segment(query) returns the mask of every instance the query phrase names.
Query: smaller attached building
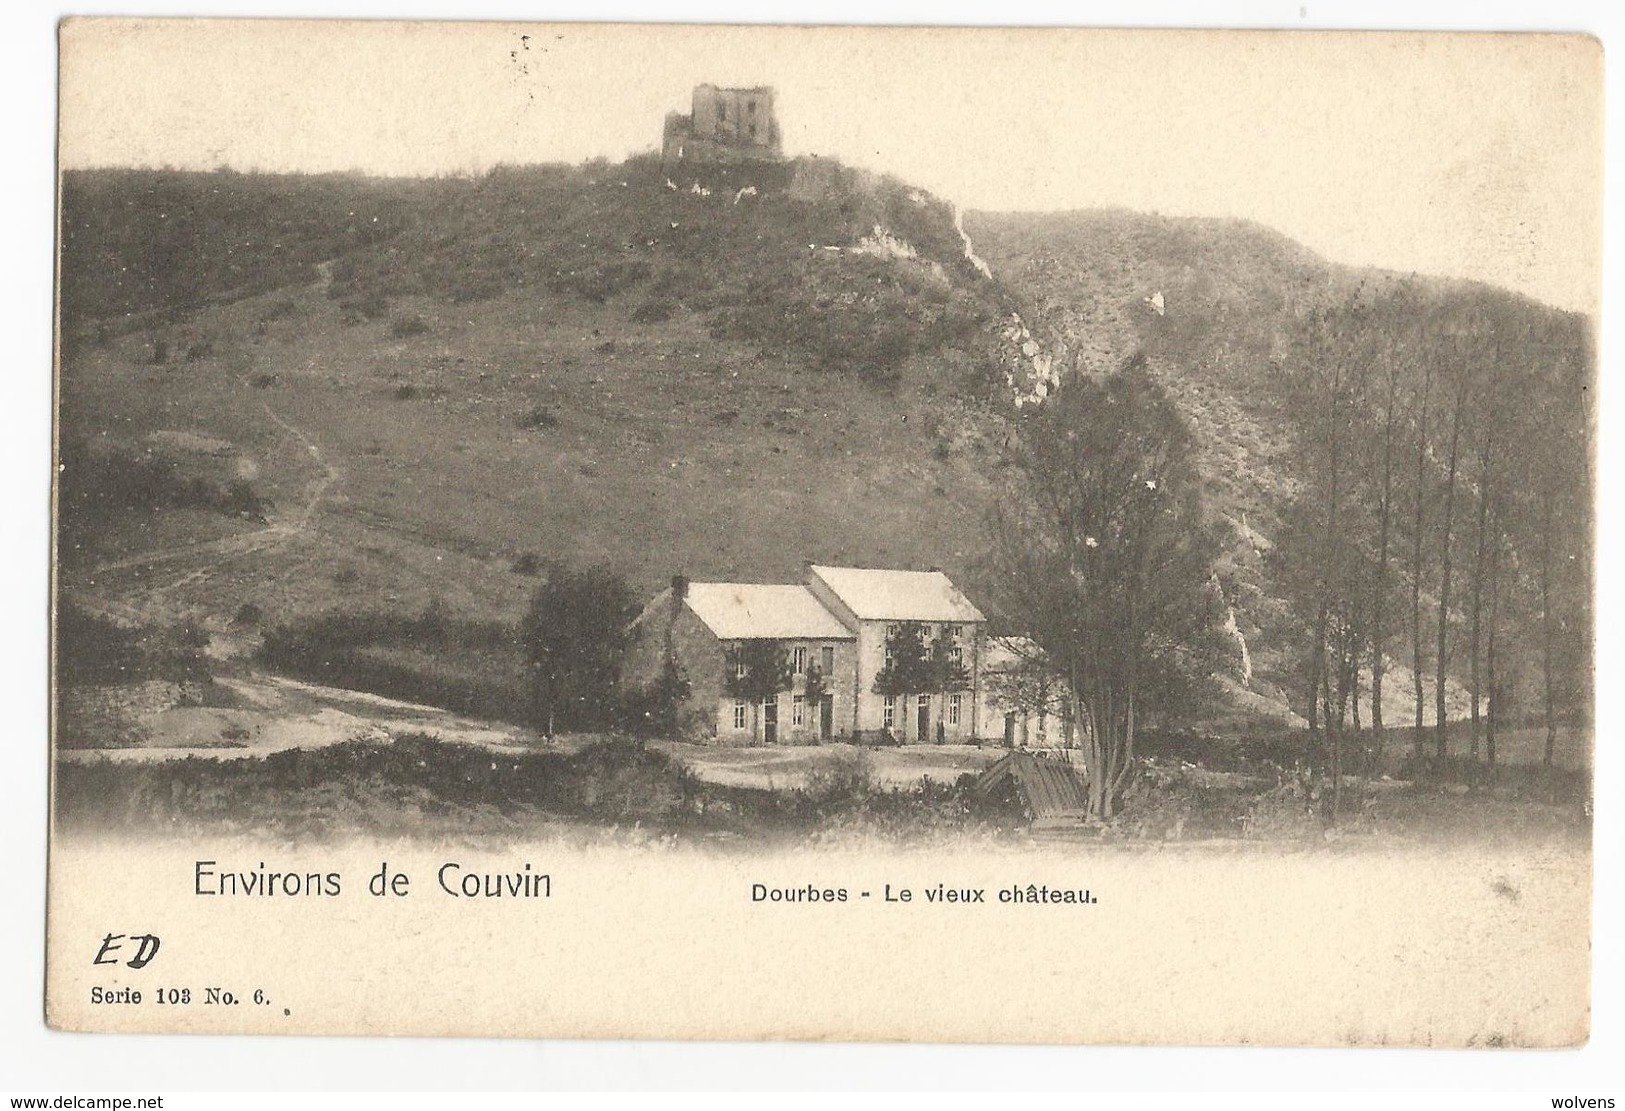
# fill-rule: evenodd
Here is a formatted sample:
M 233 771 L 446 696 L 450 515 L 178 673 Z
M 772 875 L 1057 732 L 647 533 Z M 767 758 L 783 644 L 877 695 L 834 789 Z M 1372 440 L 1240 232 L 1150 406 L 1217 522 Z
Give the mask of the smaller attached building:
M 1015 749 L 1071 748 L 1074 732 L 1068 716 L 1064 685 L 1047 665 L 1043 654 L 1030 639 L 1021 637 L 988 637 L 983 660 L 984 697 L 980 705 L 979 737 Z
M 805 585 L 687 582 L 680 578 L 650 601 L 631 627 L 631 641 L 623 670 L 624 682 L 643 688 L 656 683 L 670 661 L 690 684 L 690 694 L 678 715 L 684 734 L 725 744 L 809 743 L 849 736 L 852 717 L 850 681 L 839 678 L 852 674 L 855 636 Z M 788 679 L 785 687 L 769 697 L 745 699 L 738 692 L 746 677 L 739 669 L 752 644 L 782 652 Z

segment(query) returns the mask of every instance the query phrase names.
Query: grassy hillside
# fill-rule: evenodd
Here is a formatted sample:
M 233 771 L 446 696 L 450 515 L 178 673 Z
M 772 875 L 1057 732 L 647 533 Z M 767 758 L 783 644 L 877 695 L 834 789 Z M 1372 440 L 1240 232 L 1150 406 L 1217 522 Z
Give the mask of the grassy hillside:
M 83 293 L 64 303 L 69 323 L 88 337 L 63 359 L 61 417 L 65 459 L 82 474 L 152 473 L 133 490 L 64 477 L 63 558 L 68 591 L 133 614 L 201 617 L 229 638 L 229 619 L 248 603 L 270 624 L 364 602 L 415 613 L 436 599 L 456 614 L 513 620 L 543 561 L 607 562 L 650 591 L 679 571 L 699 578 L 794 579 L 806 560 L 972 569 L 997 452 L 991 398 L 1002 294 L 964 260 L 948 207 L 905 186 L 817 163 L 763 170 L 749 182 L 667 183 L 651 163 L 501 171 L 476 180 L 364 183 L 322 203 L 345 210 L 332 235 L 289 181 L 228 176 L 227 186 L 265 192 L 241 212 L 213 175 L 175 175 L 156 189 L 146 175 L 67 178 L 64 221 L 108 230 L 91 252 L 82 239 L 65 243 L 64 272 Z M 209 237 L 185 254 L 157 196 L 190 195 L 199 227 L 238 221 L 229 244 Z M 151 278 L 131 287 L 93 282 L 107 251 L 129 255 Z M 349 235 L 351 213 L 388 212 L 388 234 Z M 123 325 L 132 304 L 153 315 Z

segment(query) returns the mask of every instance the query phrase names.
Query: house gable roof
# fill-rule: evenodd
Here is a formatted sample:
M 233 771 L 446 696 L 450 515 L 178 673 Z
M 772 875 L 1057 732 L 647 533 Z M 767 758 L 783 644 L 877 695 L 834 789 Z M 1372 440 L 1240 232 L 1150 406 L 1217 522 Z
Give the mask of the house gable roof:
M 690 610 L 721 640 L 750 639 L 852 639 L 854 634 L 804 585 L 695 582 L 688 585 L 685 601 Z
M 814 566 L 809 569 L 860 620 L 943 622 L 981 622 L 985 617 L 942 572 Z

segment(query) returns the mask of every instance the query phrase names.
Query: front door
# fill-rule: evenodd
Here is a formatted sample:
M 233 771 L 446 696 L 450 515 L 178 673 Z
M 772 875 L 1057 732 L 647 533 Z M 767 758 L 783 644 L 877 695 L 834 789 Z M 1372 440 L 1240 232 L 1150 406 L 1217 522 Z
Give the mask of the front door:
M 820 736 L 823 741 L 828 741 L 832 739 L 833 712 L 833 695 L 825 694 L 820 698 L 819 707 L 819 724 Z
M 762 710 L 763 722 L 763 731 L 764 741 L 769 744 L 776 743 L 777 737 L 777 713 L 778 709 L 777 700 L 764 701 Z
M 930 730 L 930 711 L 929 696 L 923 695 L 918 697 L 917 716 L 917 732 L 916 739 L 917 743 L 930 743 L 931 739 Z

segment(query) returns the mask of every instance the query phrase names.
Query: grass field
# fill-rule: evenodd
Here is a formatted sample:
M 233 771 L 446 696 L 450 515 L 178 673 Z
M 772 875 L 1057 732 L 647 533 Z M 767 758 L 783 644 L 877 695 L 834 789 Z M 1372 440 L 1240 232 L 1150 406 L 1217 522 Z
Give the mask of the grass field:
M 356 596 L 418 610 L 434 598 L 467 615 L 513 618 L 534 582 L 512 568 L 526 554 L 576 563 L 607 562 L 647 589 L 680 570 L 699 578 L 794 578 L 805 560 L 969 568 L 979 547 L 979 510 L 988 489 L 988 457 L 940 459 L 935 454 L 938 404 L 925 395 L 886 396 L 839 376 L 813 377 L 794 362 L 711 340 L 697 319 L 635 326 L 617 308 L 529 294 L 456 307 L 423 302 L 400 306 L 429 322 L 427 334 L 394 340 L 387 320 L 344 325 L 339 306 L 315 287 L 205 311 L 195 325 L 218 336 L 211 359 L 152 367 L 144 333 L 123 336 L 64 370 L 63 427 L 138 444 L 157 432 L 182 430 L 224 441 L 253 471 L 278 533 L 205 569 L 179 551 L 186 545 L 265 530 L 210 521 L 201 533 L 132 517 L 109 536 L 98 564 L 73 570 L 68 587 L 98 597 L 153 601 L 157 610 L 227 615 L 247 601 L 283 618 L 320 610 Z M 270 300 L 295 304 L 261 336 L 254 331 Z M 550 414 L 551 427 L 524 426 L 538 408 Z M 143 551 L 169 559 L 140 563 Z

